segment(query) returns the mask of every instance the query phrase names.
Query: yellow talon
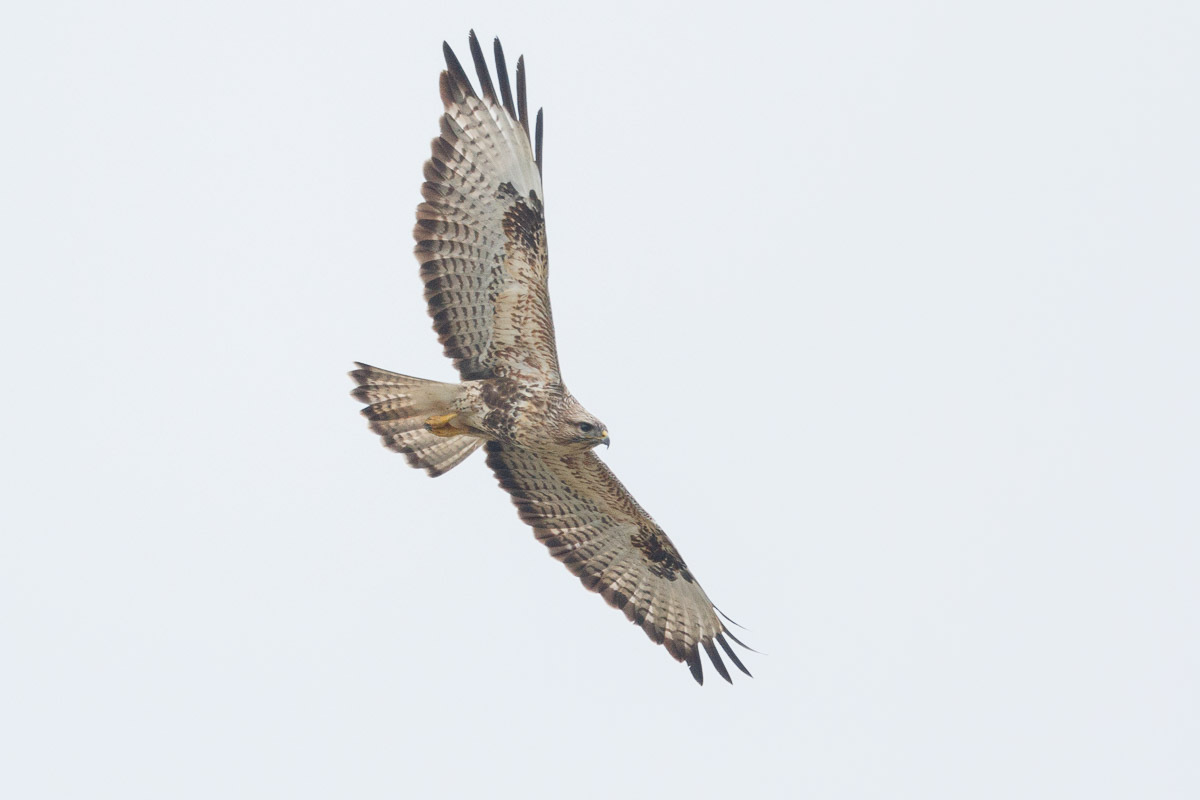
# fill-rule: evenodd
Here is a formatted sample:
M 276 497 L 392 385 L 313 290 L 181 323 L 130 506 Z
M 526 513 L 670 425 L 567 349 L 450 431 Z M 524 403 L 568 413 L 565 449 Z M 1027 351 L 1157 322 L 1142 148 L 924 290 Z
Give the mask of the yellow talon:
M 463 430 L 454 426 L 453 423 L 457 416 L 456 412 L 449 414 L 431 417 L 426 420 L 424 428 L 438 436 L 445 437 L 449 437 L 462 434 Z

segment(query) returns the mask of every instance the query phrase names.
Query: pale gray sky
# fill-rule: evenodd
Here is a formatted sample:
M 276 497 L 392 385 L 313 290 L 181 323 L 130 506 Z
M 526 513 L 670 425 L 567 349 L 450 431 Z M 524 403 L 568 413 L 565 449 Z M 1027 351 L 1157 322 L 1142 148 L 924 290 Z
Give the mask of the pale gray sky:
M 991 798 L 1189 798 L 1199 796 L 1200 343 L 1200 15 L 1194 2 L 697 4 L 297 3 L 30 3 L 6 11 L 0 34 L 4 377 L 6 493 L 0 550 L 0 796 L 16 798 L 636 797 Z M 528 59 L 530 103 L 546 108 L 545 186 L 560 353 L 570 388 L 613 432 L 605 459 L 671 535 L 716 603 L 745 626 L 753 678 L 696 687 L 688 673 L 545 554 L 477 457 L 437 481 L 411 470 L 365 429 L 344 374 L 355 359 L 430 378 L 451 378 L 423 308 L 409 234 L 429 140 L 436 132 L 442 39 L 464 52 L 469 27 Z

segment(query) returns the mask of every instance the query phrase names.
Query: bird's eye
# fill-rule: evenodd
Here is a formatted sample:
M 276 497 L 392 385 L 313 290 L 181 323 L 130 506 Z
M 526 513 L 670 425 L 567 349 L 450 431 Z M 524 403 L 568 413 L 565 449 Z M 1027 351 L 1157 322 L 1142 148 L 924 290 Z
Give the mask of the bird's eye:
M 578 425 L 579 430 L 584 434 L 588 434 L 592 433 L 594 429 L 593 425 L 587 422 L 580 422 Z

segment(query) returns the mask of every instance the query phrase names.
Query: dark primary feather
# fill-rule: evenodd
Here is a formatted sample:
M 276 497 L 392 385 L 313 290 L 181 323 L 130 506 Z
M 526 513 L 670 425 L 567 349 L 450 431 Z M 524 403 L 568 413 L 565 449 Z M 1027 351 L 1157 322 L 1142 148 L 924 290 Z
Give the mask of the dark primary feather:
M 477 96 L 466 73 L 453 50 L 447 42 L 443 42 L 443 52 L 449 72 L 464 89 L 467 96 Z
M 702 644 L 710 660 L 716 668 L 718 672 L 727 682 L 732 683 L 732 679 L 719 654 L 711 640 L 704 640 Z
M 518 114 L 514 105 L 512 92 L 510 87 L 507 67 L 502 47 L 498 36 L 494 41 L 494 56 L 497 67 L 497 76 L 499 81 L 503 106 L 513 119 L 519 119 Z
M 720 644 L 722 648 L 737 667 L 740 670 L 748 676 L 752 675 L 742 663 L 736 654 L 728 643 L 724 637 L 726 632 L 715 637 L 716 641 Z M 729 634 L 736 642 L 736 638 Z M 745 647 L 740 641 L 738 643 Z
M 527 103 L 526 84 L 524 61 L 523 55 L 518 57 L 516 72 L 518 115 L 518 119 L 524 130 L 527 138 L 530 136 L 530 130 Z
M 484 99 L 499 104 L 490 76 L 489 69 L 474 31 L 472 30 L 469 35 L 469 45 Z
M 700 658 L 698 649 L 694 646 L 686 653 L 686 662 L 692 675 L 699 685 L 703 685 L 703 671 L 702 662 Z
M 540 173 L 542 169 L 543 159 L 543 116 L 542 109 L 539 109 L 537 113 L 535 135 L 535 161 L 538 167 Z

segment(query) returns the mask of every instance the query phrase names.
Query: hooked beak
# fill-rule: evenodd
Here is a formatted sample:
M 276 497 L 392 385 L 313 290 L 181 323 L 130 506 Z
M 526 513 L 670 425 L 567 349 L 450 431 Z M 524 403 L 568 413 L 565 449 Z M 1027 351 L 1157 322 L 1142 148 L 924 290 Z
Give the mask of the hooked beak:
M 606 429 L 602 433 L 601 443 L 607 448 L 611 447 L 610 446 L 610 438 Z

